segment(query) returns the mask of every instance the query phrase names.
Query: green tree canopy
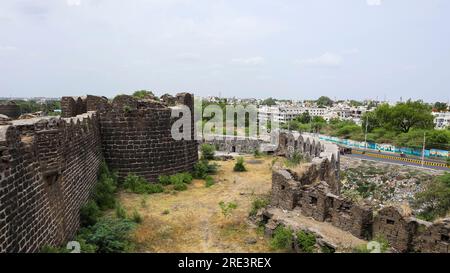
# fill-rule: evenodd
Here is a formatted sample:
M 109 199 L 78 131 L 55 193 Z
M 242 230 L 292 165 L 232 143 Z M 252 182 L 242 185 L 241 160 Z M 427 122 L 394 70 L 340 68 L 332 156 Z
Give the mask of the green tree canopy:
M 447 103 L 440 102 L 436 102 L 434 105 L 434 109 L 437 111 L 442 112 L 444 112 L 448 110 L 448 106 Z
M 295 120 L 301 123 L 306 124 L 310 123 L 312 118 L 310 114 L 309 115 L 309 111 L 306 111 L 304 112 L 300 115 L 295 118 Z
M 321 96 L 316 102 L 319 107 L 333 106 L 331 105 L 333 105 L 333 101 L 328 97 L 324 96 Z
M 390 124 L 391 123 L 395 129 L 407 133 L 411 128 L 432 129 L 434 126 L 433 122 L 434 118 L 431 112 L 431 108 L 426 104 L 421 101 L 413 101 L 409 100 L 404 103 L 398 103 L 396 106 L 392 107 Z
M 276 100 L 270 97 L 271 98 L 268 98 L 262 101 L 261 104 L 262 105 L 272 106 L 276 105 Z

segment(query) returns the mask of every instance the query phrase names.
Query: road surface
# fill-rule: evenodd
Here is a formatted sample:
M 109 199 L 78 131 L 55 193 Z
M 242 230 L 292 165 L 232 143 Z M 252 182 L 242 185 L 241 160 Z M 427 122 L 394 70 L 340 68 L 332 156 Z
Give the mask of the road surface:
M 353 150 L 351 154 L 340 155 L 342 156 L 356 158 L 375 161 L 384 162 L 390 164 L 404 165 L 409 166 L 422 167 L 421 161 L 417 159 L 413 158 L 403 158 L 399 156 L 380 154 L 372 152 L 366 152 L 364 155 L 362 151 L 357 150 Z M 435 161 L 429 160 L 426 159 L 423 167 L 426 168 L 444 171 L 450 171 L 450 168 L 444 166 L 444 163 L 439 163 Z

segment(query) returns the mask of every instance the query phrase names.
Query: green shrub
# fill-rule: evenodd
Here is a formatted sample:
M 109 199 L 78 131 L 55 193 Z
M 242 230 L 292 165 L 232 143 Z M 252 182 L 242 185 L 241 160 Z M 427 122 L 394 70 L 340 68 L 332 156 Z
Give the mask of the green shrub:
M 175 183 L 173 189 L 176 191 L 183 191 L 187 190 L 187 185 L 181 181 L 179 181 Z
M 124 188 L 134 193 L 141 194 L 147 194 L 160 193 L 164 191 L 164 189 L 161 184 L 152 184 L 150 183 L 145 179 L 141 177 L 131 173 L 125 178 L 123 185 Z
M 87 243 L 85 239 L 81 238 L 80 238 L 77 236 L 74 240 L 80 243 L 80 253 L 96 253 L 98 248 L 96 245 Z
M 210 176 L 207 176 L 205 179 L 205 185 L 206 187 L 210 187 L 215 184 L 215 183 L 214 179 Z
M 244 158 L 242 157 L 238 157 L 234 167 L 234 171 L 237 172 L 243 172 L 247 171 L 245 166 L 244 163 Z
M 58 253 L 69 253 L 70 251 L 64 247 L 55 247 L 47 245 L 45 245 L 40 249 L 40 253 L 49 253 L 53 254 Z
M 262 154 L 259 150 L 260 149 L 255 149 L 253 154 L 255 158 L 259 158 L 263 155 Z
M 299 153 L 296 150 L 292 155 L 291 157 L 287 158 L 287 160 L 286 162 L 288 167 L 294 167 L 298 165 L 302 162 L 303 158 L 303 156 Z
M 126 219 L 127 217 L 126 211 L 125 210 L 123 206 L 119 203 L 117 203 L 115 213 L 116 213 L 116 217 L 120 219 Z
M 208 144 L 202 144 L 200 148 L 201 152 L 201 159 L 206 160 L 214 160 L 215 146 Z
M 77 238 L 84 241 L 88 244 L 97 246 L 96 253 L 119 253 L 124 252 L 130 249 L 131 245 L 129 234 L 131 230 L 135 227 L 135 223 L 127 219 L 117 219 L 106 217 L 98 221 L 94 226 L 80 230 L 79 236 Z
M 292 231 L 282 225 L 280 225 L 275 229 L 273 237 L 271 241 L 270 242 L 270 246 L 274 249 L 280 249 L 291 250 L 292 248 L 293 238 Z
M 85 227 L 93 225 L 97 222 L 99 217 L 101 216 L 101 212 L 96 202 L 92 200 L 85 205 L 80 209 L 80 226 Z
M 208 162 L 203 160 L 200 160 L 194 165 L 193 176 L 198 179 L 203 179 L 207 176 L 208 172 Z
M 316 241 L 316 237 L 313 235 L 315 234 L 309 233 L 301 230 L 296 233 L 297 237 L 297 243 L 301 252 L 306 253 L 310 253 L 314 252 L 315 248 Z
M 159 183 L 163 185 L 170 185 L 171 183 L 170 176 L 164 175 L 160 175 L 158 178 Z
M 221 209 L 222 213 L 226 218 L 231 215 L 232 211 L 237 208 L 237 204 L 234 202 L 230 202 L 226 203 L 222 201 L 220 203 L 219 201 L 219 206 Z
M 101 210 L 111 209 L 115 207 L 115 201 L 116 203 L 115 195 L 117 188 L 117 183 L 114 178 L 106 174 L 101 174 L 100 178 L 95 187 L 94 194 L 94 199 L 97 204 Z
M 210 174 L 216 174 L 218 170 L 218 166 L 220 166 L 216 163 L 208 163 L 207 166 L 207 173 Z
M 135 209 L 134 210 L 132 216 L 131 220 L 132 218 L 133 222 L 140 224 L 138 223 L 140 223 L 144 220 L 143 219 L 139 212 Z
M 216 174 L 218 169 L 218 164 L 214 163 L 210 164 L 208 161 L 204 160 L 200 160 L 194 165 L 193 176 L 194 178 L 199 179 L 205 179 L 208 174 Z
M 266 198 L 258 198 L 253 201 L 251 210 L 249 214 L 251 216 L 255 216 L 257 214 L 258 210 L 265 207 L 269 204 L 269 200 Z

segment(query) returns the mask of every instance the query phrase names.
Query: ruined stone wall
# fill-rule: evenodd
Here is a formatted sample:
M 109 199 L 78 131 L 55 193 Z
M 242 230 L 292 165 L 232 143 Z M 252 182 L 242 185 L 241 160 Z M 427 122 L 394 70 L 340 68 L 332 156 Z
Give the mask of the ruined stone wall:
M 62 97 L 61 102 L 61 111 L 62 109 L 61 117 L 67 118 L 70 117 L 75 117 L 75 116 L 83 114 L 87 112 L 87 102 L 86 97 Z
M 117 171 L 120 178 L 124 178 L 130 173 L 134 173 L 145 178 L 151 182 L 156 182 L 159 175 L 168 175 L 191 170 L 198 159 L 198 146 L 194 138 L 193 115 L 191 121 L 191 139 L 181 140 L 175 140 L 172 136 L 171 131 L 172 125 L 178 118 L 171 118 L 172 109 L 154 101 L 148 102 L 138 101 L 129 96 L 120 96 L 115 98 L 110 109 L 106 111 L 99 111 L 103 153 L 106 161 L 113 170 Z M 180 94 L 177 98 L 179 103 L 193 109 L 193 100 L 191 94 Z
M 193 113 L 194 105 L 193 95 L 186 93 L 181 93 L 169 99 L 173 106 L 169 107 L 167 102 L 156 99 L 137 99 L 127 95 L 116 96 L 111 103 L 106 98 L 88 95 L 84 100 L 76 99 L 69 97 L 63 97 L 63 116 L 72 116 L 83 108 L 79 106 L 85 101 L 87 111 L 97 111 L 99 116 L 102 151 L 105 159 L 110 168 L 118 172 L 119 178 L 122 179 L 131 173 L 144 177 L 151 182 L 156 182 L 159 175 L 168 175 L 191 170 L 198 159 L 198 145 L 195 139 L 194 117 Z M 179 132 L 189 129 L 191 134 L 188 139 L 175 140 L 172 135 L 172 126 L 180 117 L 171 117 L 173 109 L 179 109 L 185 105 L 190 111 L 190 128 L 181 128 Z
M 79 226 L 79 210 L 87 201 L 97 181 L 97 174 L 102 157 L 101 152 L 98 116 L 94 113 L 90 113 L 69 119 L 51 118 L 41 118 L 13 121 L 11 125 L 0 126 L 0 153 L 1 158 L 0 171 L 0 252 L 36 252 L 46 245 L 58 245 L 73 237 Z
M 261 146 L 264 142 L 263 140 L 255 138 L 242 137 L 234 136 L 224 136 L 216 135 L 213 137 L 207 138 L 202 141 L 203 143 L 207 143 L 215 146 L 217 151 L 221 151 L 231 153 L 244 153 L 251 154 L 258 150 L 258 151 L 262 151 Z
M 374 213 L 370 205 L 356 202 L 338 195 L 333 194 L 330 184 L 325 181 L 321 181 L 315 173 L 314 166 L 306 164 L 306 166 L 290 169 L 279 168 L 273 170 L 272 181 L 271 206 L 289 210 L 298 209 L 302 214 L 318 221 L 327 222 L 362 239 L 371 239 L 381 237 L 388 240 L 390 246 L 399 252 L 437 252 L 450 253 L 450 219 L 444 219 L 433 223 L 419 220 L 413 217 L 399 208 L 393 207 L 386 207 Z
M 5 115 L 12 119 L 17 119 L 20 115 L 21 114 L 19 106 L 16 103 L 12 102 L 6 102 L 8 103 L 0 104 L 0 113 L 1 115 Z

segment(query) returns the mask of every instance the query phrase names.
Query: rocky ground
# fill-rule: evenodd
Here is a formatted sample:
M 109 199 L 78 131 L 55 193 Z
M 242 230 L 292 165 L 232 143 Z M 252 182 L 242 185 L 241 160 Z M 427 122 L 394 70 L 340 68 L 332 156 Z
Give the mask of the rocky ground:
M 363 199 L 369 201 L 378 208 L 393 204 L 404 205 L 409 205 L 413 199 L 416 193 L 422 191 L 426 181 L 432 180 L 434 176 L 442 174 L 442 171 L 397 165 L 393 165 L 380 162 L 362 160 L 348 157 L 341 157 L 341 179 L 343 186 L 342 191 L 343 195 L 351 197 L 355 199 Z

